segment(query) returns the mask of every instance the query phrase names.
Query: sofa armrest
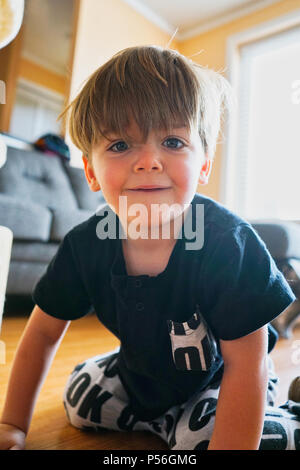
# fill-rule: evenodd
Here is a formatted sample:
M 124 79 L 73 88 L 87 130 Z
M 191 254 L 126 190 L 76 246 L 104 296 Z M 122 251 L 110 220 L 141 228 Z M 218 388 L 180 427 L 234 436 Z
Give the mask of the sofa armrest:
M 13 233 L 14 239 L 24 240 L 47 241 L 49 240 L 52 219 L 52 215 L 50 210 L 38 204 L 28 200 L 24 201 L 5 194 L 0 193 L 0 224 L 11 229 Z
M 60 242 L 63 238 L 71 229 L 90 218 L 95 212 L 87 210 L 79 209 L 72 210 L 60 209 L 51 209 L 52 213 L 52 224 L 50 234 L 50 240 L 56 242 Z
M 292 222 L 273 219 L 267 220 L 250 220 L 251 224 L 265 243 L 273 258 L 279 259 L 288 259 L 293 258 L 300 259 L 300 225 Z

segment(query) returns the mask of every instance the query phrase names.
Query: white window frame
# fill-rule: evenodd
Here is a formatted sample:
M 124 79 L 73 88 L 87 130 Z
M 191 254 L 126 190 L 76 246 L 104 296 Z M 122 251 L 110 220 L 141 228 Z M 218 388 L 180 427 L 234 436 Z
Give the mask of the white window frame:
M 226 56 L 226 65 L 227 77 L 234 89 L 237 99 L 237 103 L 234 111 L 231 115 L 231 119 L 227 121 L 225 128 L 226 139 L 223 145 L 222 156 L 220 197 L 223 204 L 243 217 L 244 215 L 241 211 L 238 202 L 237 186 L 238 176 L 236 173 L 238 166 L 238 127 L 239 105 L 238 98 L 240 94 L 239 84 L 240 80 L 240 51 L 241 47 L 252 42 L 268 37 L 277 33 L 281 33 L 300 25 L 300 9 L 297 9 L 292 12 L 230 36 L 227 41 Z
M 55 91 L 30 80 L 20 77 L 17 81 L 17 86 L 25 93 L 29 94 L 35 99 L 39 99 L 46 100 L 47 104 L 49 103 L 53 103 L 53 100 L 57 104 L 61 104 L 65 98 L 63 94 Z

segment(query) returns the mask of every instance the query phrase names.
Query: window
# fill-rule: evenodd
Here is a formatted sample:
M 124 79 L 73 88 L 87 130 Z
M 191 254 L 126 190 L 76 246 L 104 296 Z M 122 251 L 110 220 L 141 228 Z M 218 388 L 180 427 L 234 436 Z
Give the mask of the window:
M 234 147 L 234 157 L 226 171 L 235 175 L 231 180 L 231 205 L 234 210 L 247 219 L 277 218 L 291 220 L 300 220 L 300 53 L 300 25 L 264 38 L 241 45 L 239 49 L 238 73 L 239 77 L 238 98 L 238 106 L 234 141 L 231 145 L 231 151 Z
M 10 133 L 15 136 L 30 142 L 33 142 L 44 134 L 48 133 L 61 134 L 60 126 L 60 122 L 57 122 L 57 118 L 62 110 L 64 102 L 64 97 L 59 94 L 28 81 L 21 79 L 18 83 L 16 93 L 16 98 L 10 126 Z

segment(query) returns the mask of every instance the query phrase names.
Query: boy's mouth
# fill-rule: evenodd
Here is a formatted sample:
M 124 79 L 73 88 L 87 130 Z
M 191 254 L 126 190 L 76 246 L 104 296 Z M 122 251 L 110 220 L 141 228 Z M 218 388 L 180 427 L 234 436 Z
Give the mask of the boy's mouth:
M 167 188 L 158 188 L 154 189 L 138 189 L 132 190 L 130 191 L 143 192 L 149 192 L 162 191 L 166 189 L 169 189 Z
M 168 187 L 150 186 L 145 186 L 141 187 L 138 187 L 132 188 L 129 190 L 134 191 L 140 191 L 147 192 L 160 191 L 168 189 L 171 189 Z

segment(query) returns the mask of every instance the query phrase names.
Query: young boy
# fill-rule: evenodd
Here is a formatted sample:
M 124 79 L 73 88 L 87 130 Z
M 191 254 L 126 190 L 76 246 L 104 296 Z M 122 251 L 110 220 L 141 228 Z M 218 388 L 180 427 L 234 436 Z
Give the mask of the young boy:
M 0 448 L 23 448 L 37 396 L 55 353 L 70 321 L 82 317 L 94 309 L 100 321 L 120 339 L 120 347 L 105 355 L 94 357 L 76 366 L 68 380 L 63 398 L 68 420 L 80 429 L 149 430 L 166 441 L 170 449 L 300 449 L 300 405 L 290 400 L 280 408 L 272 407 L 277 379 L 273 372 L 268 354 L 274 346 L 277 337 L 268 323 L 281 313 L 296 297 L 277 268 L 265 245 L 249 223 L 211 199 L 197 193 L 197 185 L 208 183 L 222 114 L 230 95 L 230 86 L 221 75 L 196 64 L 175 51 L 154 46 L 126 48 L 114 56 L 92 75 L 71 105 L 70 132 L 73 141 L 82 152 L 86 178 L 92 192 L 102 189 L 107 205 L 86 221 L 75 227 L 65 236 L 55 256 L 33 291 L 35 306 L 21 341 L 15 358 L 0 426 Z M 190 233 L 196 234 L 196 241 L 191 242 Z M 136 224 L 137 208 L 141 212 Z

